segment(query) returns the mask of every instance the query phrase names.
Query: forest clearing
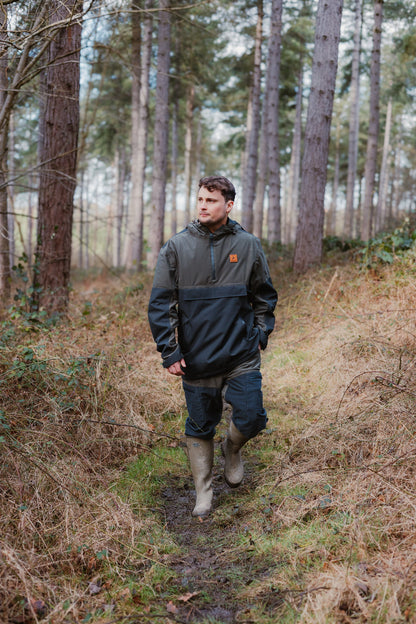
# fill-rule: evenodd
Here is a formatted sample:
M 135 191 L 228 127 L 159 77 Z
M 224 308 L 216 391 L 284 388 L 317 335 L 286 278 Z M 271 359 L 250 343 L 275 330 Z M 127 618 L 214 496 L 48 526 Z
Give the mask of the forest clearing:
M 168 375 L 161 367 L 147 323 L 146 312 L 151 277 L 105 274 L 75 279 L 67 317 L 56 326 L 30 320 L 16 301 L 14 319 L 4 318 L 0 340 L 1 426 L 1 465 L 0 622 L 10 623 L 151 622 L 261 623 L 286 622 L 416 622 L 415 575 L 415 361 L 415 251 L 396 257 L 394 263 L 363 268 L 354 252 L 329 251 L 321 268 L 296 278 L 284 257 L 268 259 L 279 295 L 277 327 L 263 356 L 264 397 L 269 419 L 267 430 L 244 448 L 246 479 L 237 491 L 225 485 L 218 443 L 224 433 L 227 410 L 216 438 L 213 513 L 206 519 L 192 518 L 193 483 L 183 448 L 182 433 L 186 410 L 179 380 Z

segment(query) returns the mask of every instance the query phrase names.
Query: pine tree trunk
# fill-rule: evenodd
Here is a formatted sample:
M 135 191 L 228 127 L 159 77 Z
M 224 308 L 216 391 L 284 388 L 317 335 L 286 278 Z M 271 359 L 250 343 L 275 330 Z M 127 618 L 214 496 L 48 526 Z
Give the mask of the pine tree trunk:
M 254 215 L 254 235 L 261 239 L 263 238 L 264 205 L 265 193 L 267 184 L 268 164 L 268 134 L 266 114 L 267 108 L 267 90 L 265 90 L 263 96 L 263 100 L 261 120 L 261 127 L 259 153 L 259 162 L 255 196 Z
M 14 191 L 15 187 L 13 181 L 16 174 L 15 165 L 15 117 L 13 113 L 10 116 L 8 144 L 8 164 L 9 178 L 13 182 L 8 187 L 8 200 L 9 204 L 8 221 L 9 245 L 9 265 L 12 269 L 15 263 L 16 246 L 15 241 L 15 195 Z
M 362 0 L 355 0 L 355 17 L 354 40 L 350 94 L 349 129 L 348 164 L 346 203 L 344 219 L 344 237 L 350 239 L 353 237 L 354 206 L 354 195 L 356 179 L 358 151 L 359 129 L 359 104 L 360 82 L 360 73 L 359 69 L 361 46 L 362 6 Z
M 148 266 L 150 270 L 155 268 L 159 252 L 163 244 L 164 234 L 165 201 L 166 187 L 166 173 L 169 124 L 169 105 L 168 101 L 169 89 L 170 45 L 171 22 L 169 8 L 169 0 L 159 0 L 158 52 L 155 115 L 153 168 L 151 204 L 151 219 L 149 227 L 149 237 L 150 251 L 147 258 Z
M 132 46 L 132 119 L 131 142 L 132 147 L 131 166 L 131 192 L 129 206 L 129 218 L 126 267 L 140 269 L 143 255 L 143 232 L 145 175 L 147 152 L 149 113 L 149 75 L 151 62 L 152 44 L 153 15 L 149 10 L 153 5 L 153 0 L 146 0 L 143 30 L 143 37 L 141 37 L 141 24 L 140 13 L 137 9 L 138 5 L 137 0 L 132 0 L 132 33 L 133 37 Z
M 3 303 L 6 305 L 10 296 L 10 280 L 11 276 L 8 217 L 7 176 L 8 125 L 4 122 L 0 129 L 0 295 Z M 7 29 L 7 7 L 3 5 L 0 14 L 0 110 L 4 108 L 8 86 L 8 67 L 7 40 L 8 36 Z
M 178 123 L 179 99 L 175 98 L 173 105 L 173 110 L 171 130 L 171 187 L 172 191 L 171 210 L 171 235 L 173 236 L 177 231 L 177 188 L 178 166 Z
M 379 189 L 376 216 L 376 233 L 385 227 L 386 221 L 386 206 L 389 178 L 390 156 L 390 141 L 392 117 L 392 99 L 390 98 L 388 102 L 386 117 L 383 151 L 381 168 L 380 172 Z
M 253 232 L 253 208 L 255 197 L 259 142 L 260 120 L 261 73 L 262 47 L 263 15 L 263 0 L 258 0 L 257 5 L 257 23 L 256 28 L 253 76 L 250 101 L 251 105 L 247 118 L 246 148 L 245 153 L 245 169 L 243 179 L 242 210 L 242 225 L 248 231 Z
M 336 236 L 337 206 L 339 184 L 340 172 L 340 142 L 341 126 L 340 121 L 341 117 L 339 114 L 337 117 L 336 142 L 335 152 L 334 175 L 332 193 L 330 208 L 326 216 L 326 227 L 325 231 L 327 236 Z
M 269 184 L 268 203 L 268 239 L 269 243 L 280 242 L 281 238 L 280 179 L 279 129 L 279 97 L 280 63 L 281 34 L 282 24 L 282 0 L 272 0 L 271 15 L 271 25 L 267 66 L 266 87 L 268 92 L 267 103 L 268 155 L 268 180 Z
M 311 85 L 306 126 L 300 195 L 300 206 L 293 267 L 296 272 L 303 273 L 311 266 L 321 261 L 324 217 L 324 200 L 327 172 L 330 131 L 336 80 L 343 0 L 319 0 L 316 21 L 315 43 L 312 68 Z
M 34 186 L 34 176 L 30 173 L 29 180 L 29 185 L 30 187 L 28 201 L 28 240 L 27 247 L 28 267 L 32 267 L 33 260 L 34 236 L 33 237 L 34 231 L 34 214 L 34 203 L 33 196 L 34 194 L 32 190 Z
M 296 103 L 295 122 L 292 143 L 288 187 L 288 199 L 287 203 L 288 219 L 288 243 L 294 242 L 298 208 L 299 186 L 301 158 L 302 132 L 302 110 L 303 88 L 303 69 L 300 70 L 298 82 L 298 88 L 296 96 Z
M 76 174 L 79 119 L 79 96 L 81 24 L 77 18 L 70 25 L 63 27 L 57 32 L 48 49 L 48 64 L 45 70 L 46 84 L 46 97 L 41 126 L 43 132 L 40 138 L 40 178 L 37 246 L 37 266 L 34 282 L 40 288 L 39 303 L 48 313 L 61 312 L 66 310 L 68 302 L 71 256 L 71 245 L 74 193 L 76 185 Z M 51 4 L 50 19 L 51 23 L 56 23 L 79 13 L 82 8 L 82 0 L 54 0 Z
M 367 146 L 364 179 L 365 177 L 365 191 L 363 208 L 361 238 L 366 241 L 372 236 L 373 230 L 373 225 L 374 209 L 373 202 L 377 164 L 377 156 L 379 129 L 379 120 L 380 106 L 379 102 L 380 94 L 380 71 L 381 49 L 382 26 L 383 14 L 383 0 L 374 0 L 374 21 L 372 57 L 370 75 L 370 116 Z
M 116 267 L 120 268 L 122 264 L 122 250 L 123 234 L 124 212 L 124 192 L 126 173 L 126 159 L 125 148 L 119 145 L 117 149 L 116 160 L 117 161 L 116 168 L 116 205 L 115 203 L 116 211 L 116 234 L 115 257 L 114 259 Z
M 403 119 L 401 118 L 398 125 L 399 129 L 398 134 L 395 139 L 396 146 L 394 151 L 393 162 L 392 188 L 391 199 L 389 209 L 389 215 L 392 220 L 398 220 L 399 216 L 400 190 L 402 187 L 400 181 L 402 173 L 402 164 L 403 142 Z
M 185 141 L 185 164 L 184 168 L 185 188 L 185 199 L 184 226 L 188 224 L 190 220 L 190 214 L 192 175 L 192 148 L 193 126 L 193 114 L 194 108 L 195 88 L 193 84 L 188 85 L 186 103 L 186 118 Z

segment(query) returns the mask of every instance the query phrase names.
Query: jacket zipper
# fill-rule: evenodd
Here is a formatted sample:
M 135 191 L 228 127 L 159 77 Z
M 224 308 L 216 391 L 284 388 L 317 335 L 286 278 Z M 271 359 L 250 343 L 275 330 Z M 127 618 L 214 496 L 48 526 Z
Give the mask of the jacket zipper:
M 216 270 L 215 266 L 214 245 L 214 238 L 212 233 L 211 232 L 209 236 L 210 240 L 210 246 L 211 266 L 211 276 L 213 281 L 216 281 Z

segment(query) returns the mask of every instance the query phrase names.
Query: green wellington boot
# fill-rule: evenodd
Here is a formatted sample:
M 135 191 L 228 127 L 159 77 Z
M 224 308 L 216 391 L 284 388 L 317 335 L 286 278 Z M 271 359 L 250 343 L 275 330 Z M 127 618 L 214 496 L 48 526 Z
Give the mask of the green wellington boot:
M 186 440 L 187 442 L 188 455 L 196 491 L 196 503 L 192 513 L 193 516 L 206 516 L 211 512 L 213 494 L 212 485 L 212 470 L 214 454 L 214 441 L 187 436 Z
M 240 449 L 248 440 L 235 426 L 231 420 L 226 439 L 221 446 L 222 452 L 225 459 L 224 474 L 226 483 L 232 488 L 238 487 L 242 482 L 244 474 L 244 468 L 241 456 Z

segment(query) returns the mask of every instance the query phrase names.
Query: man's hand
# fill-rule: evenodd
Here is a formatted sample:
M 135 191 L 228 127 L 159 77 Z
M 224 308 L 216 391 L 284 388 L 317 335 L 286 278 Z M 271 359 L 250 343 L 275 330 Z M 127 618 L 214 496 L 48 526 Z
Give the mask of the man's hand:
M 186 364 L 184 359 L 182 358 L 181 360 L 176 362 L 169 367 L 167 369 L 168 372 L 173 375 L 178 376 L 182 376 L 186 373 L 182 370 L 182 368 L 186 368 Z

